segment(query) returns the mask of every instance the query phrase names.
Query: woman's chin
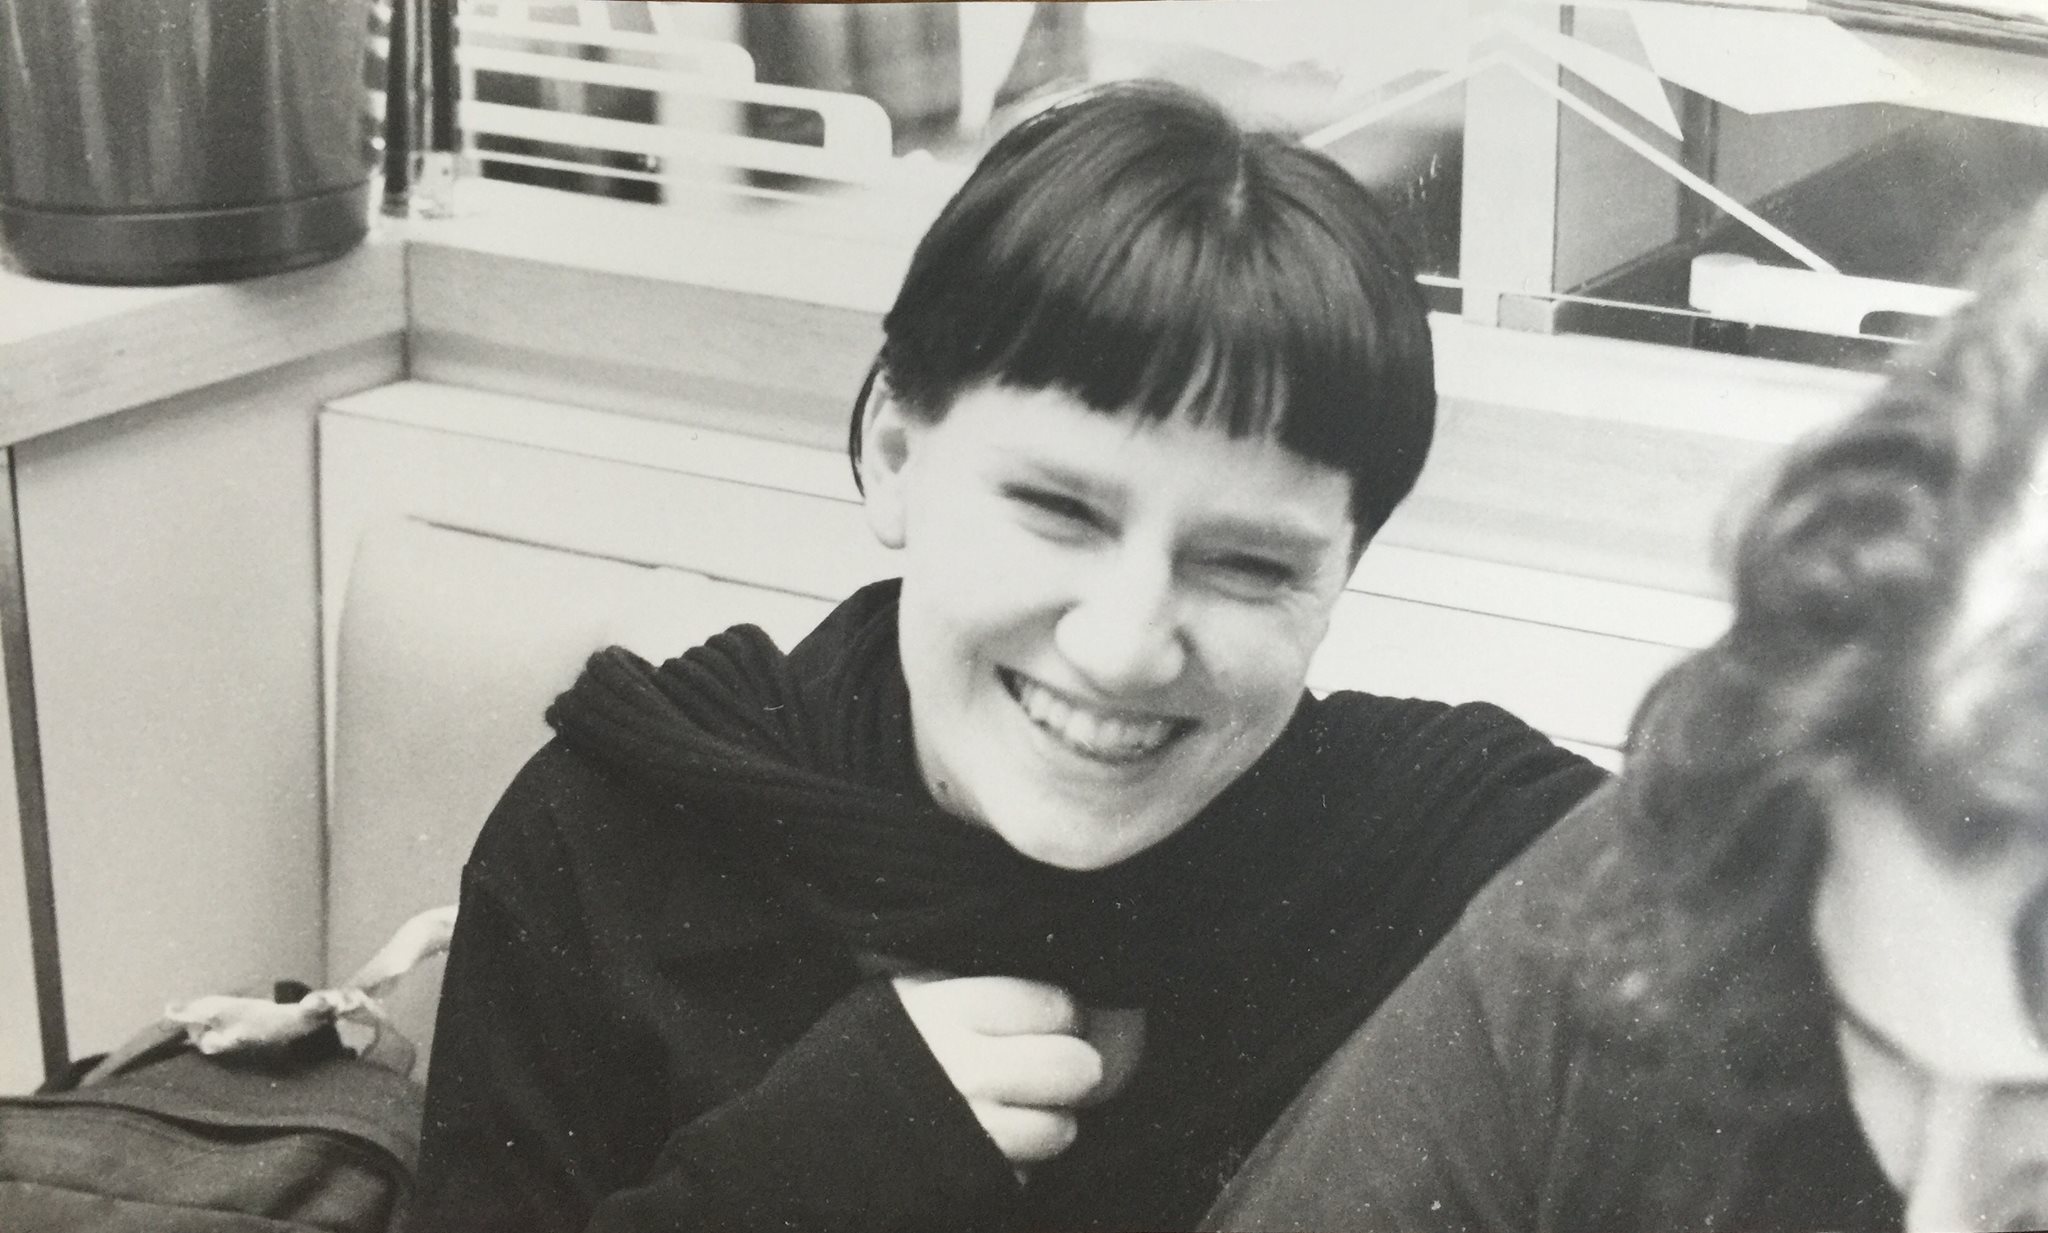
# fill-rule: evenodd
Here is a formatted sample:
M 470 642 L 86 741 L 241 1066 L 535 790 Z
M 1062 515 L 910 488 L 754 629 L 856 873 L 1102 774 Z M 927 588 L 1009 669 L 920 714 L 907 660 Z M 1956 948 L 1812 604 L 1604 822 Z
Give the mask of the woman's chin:
M 1021 817 L 998 817 L 990 820 L 990 827 L 1019 854 L 1039 863 L 1074 872 L 1088 872 L 1109 867 L 1138 853 L 1165 836 L 1150 837 L 1124 824 L 1088 820 L 1077 823 L 1071 815 L 1059 818 Z

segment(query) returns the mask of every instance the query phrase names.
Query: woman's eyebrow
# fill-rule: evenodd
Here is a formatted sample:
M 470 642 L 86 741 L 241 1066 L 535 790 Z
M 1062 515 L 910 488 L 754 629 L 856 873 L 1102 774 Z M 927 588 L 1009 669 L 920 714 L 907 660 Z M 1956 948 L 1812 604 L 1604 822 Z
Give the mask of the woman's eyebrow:
M 1220 512 L 1202 516 L 1196 524 L 1200 533 L 1312 561 L 1321 559 L 1336 543 L 1326 531 L 1302 520 L 1281 514 L 1267 515 Z M 1124 497 L 1124 484 L 1068 462 L 1036 456 L 1023 449 L 999 451 L 1006 464 L 1043 483 L 1105 505 L 1118 504 Z
M 1118 493 L 1118 484 L 1076 466 L 1035 456 L 1024 450 L 1006 450 L 1001 452 L 1008 463 L 1031 475 L 1034 479 L 1090 497 L 1107 498 Z
M 1882 1028 L 1866 1017 L 1837 992 L 1830 990 L 1837 1017 L 1846 1026 L 1867 1044 L 1893 1061 L 1920 1073 L 1946 1079 L 1943 1072 L 1916 1056 Z M 1992 1080 L 1986 1085 L 2033 1095 L 2048 1094 L 2048 1077 L 2009 1080 Z
M 1201 523 L 1202 531 L 1262 548 L 1309 560 L 1318 560 L 1330 551 L 1334 541 L 1326 532 L 1281 516 L 1263 517 L 1224 514 L 1205 518 Z

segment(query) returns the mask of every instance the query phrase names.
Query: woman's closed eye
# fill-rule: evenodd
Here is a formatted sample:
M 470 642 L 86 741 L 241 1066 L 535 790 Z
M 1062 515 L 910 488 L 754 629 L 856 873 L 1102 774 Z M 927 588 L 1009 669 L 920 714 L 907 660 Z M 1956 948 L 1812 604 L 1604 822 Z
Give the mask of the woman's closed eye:
M 1291 589 L 1299 585 L 1303 572 L 1291 562 L 1254 553 L 1228 552 L 1200 558 L 1196 566 L 1203 576 L 1232 593 L 1258 596 Z
M 1105 516 L 1087 501 L 1056 490 L 1014 483 L 1003 488 L 1005 497 L 1023 507 L 1034 524 L 1057 534 L 1070 535 L 1101 530 L 1108 524 Z

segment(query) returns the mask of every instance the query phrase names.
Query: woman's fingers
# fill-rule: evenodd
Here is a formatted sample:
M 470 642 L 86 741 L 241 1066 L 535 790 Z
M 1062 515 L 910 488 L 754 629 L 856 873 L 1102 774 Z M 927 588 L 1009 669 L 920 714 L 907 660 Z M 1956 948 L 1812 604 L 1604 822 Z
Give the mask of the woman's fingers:
M 1137 1009 L 1104 1009 L 1086 1015 L 1067 992 L 1047 983 L 1009 977 L 949 977 L 933 973 L 903 972 L 891 978 L 900 1000 L 937 1061 L 1008 1158 L 1020 1164 L 1046 1159 L 1063 1150 L 1075 1134 L 1072 1111 L 1115 1095 L 1137 1067 L 1144 1048 L 1144 1015 Z
M 1035 1163 L 1051 1159 L 1073 1143 L 1079 1129 L 1073 1114 L 1060 1111 L 1021 1107 L 989 1102 L 970 1102 L 983 1127 L 1007 1159 L 1015 1163 Z
M 1071 995 L 1054 985 L 1012 977 L 986 976 L 953 978 L 914 984 L 915 995 L 963 1028 L 989 1035 L 1075 1034 L 1080 1027 L 1080 1012 Z
M 1103 1054 L 1078 1035 L 1082 1017 L 1070 994 L 1045 983 L 1005 977 L 932 978 L 909 973 L 892 978 L 899 999 L 933 1055 L 996 1144 L 1014 1164 L 1048 1160 L 1072 1143 L 1077 1128 L 1071 1111 L 1103 1085 L 1105 1073 Z
M 1101 1055 L 1089 1043 L 1067 1035 L 978 1037 L 977 1044 L 948 1069 L 958 1087 L 969 1100 L 990 1100 L 1009 1105 L 1056 1107 L 1074 1106 L 1088 1097 L 1102 1082 L 1104 1071 Z

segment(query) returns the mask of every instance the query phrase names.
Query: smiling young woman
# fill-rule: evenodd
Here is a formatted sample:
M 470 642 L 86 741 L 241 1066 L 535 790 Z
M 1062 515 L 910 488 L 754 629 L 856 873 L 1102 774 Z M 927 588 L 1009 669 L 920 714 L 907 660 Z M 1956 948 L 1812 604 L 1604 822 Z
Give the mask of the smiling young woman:
M 417 1224 L 421 1229 L 1168 1229 L 1190 1225 L 1285 1101 L 1416 961 L 1490 875 L 1600 780 L 1599 771 L 1495 708 L 1304 691 L 1307 669 L 1358 554 L 1414 483 L 1430 440 L 1435 402 L 1429 329 L 1409 268 L 1376 203 L 1337 165 L 1174 88 L 1141 83 L 1101 88 L 1036 113 L 995 144 L 919 246 L 852 422 L 852 450 L 874 533 L 901 553 L 902 579 L 865 587 L 787 654 L 744 626 L 656 668 L 618 649 L 600 653 L 549 714 L 558 734 L 505 793 L 468 862 L 435 1042 Z

